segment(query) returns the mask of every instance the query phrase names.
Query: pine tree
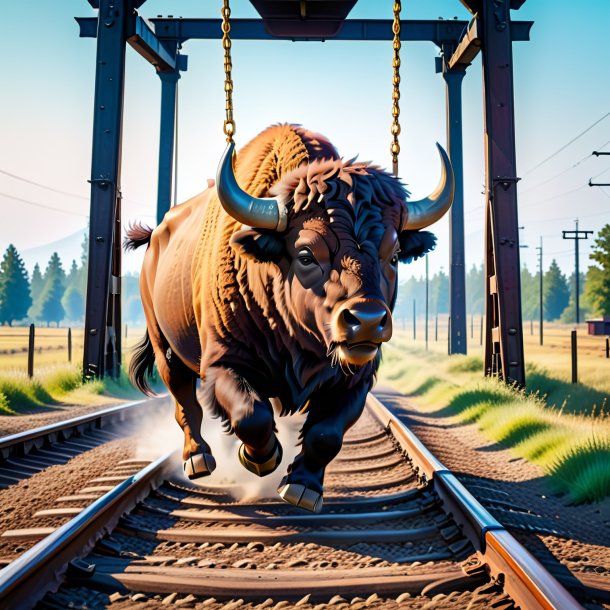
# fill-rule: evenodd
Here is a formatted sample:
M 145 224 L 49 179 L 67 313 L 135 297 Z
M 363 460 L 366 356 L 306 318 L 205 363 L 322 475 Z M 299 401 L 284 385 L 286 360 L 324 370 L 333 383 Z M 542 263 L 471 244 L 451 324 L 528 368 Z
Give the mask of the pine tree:
M 43 278 L 45 289 L 46 289 L 48 285 L 54 285 L 58 278 L 63 289 L 66 285 L 66 275 L 60 258 L 57 252 L 53 252 L 45 270 Z
M 442 313 L 449 313 L 449 277 L 444 272 L 442 268 L 438 273 L 433 275 L 429 282 L 429 312 Z M 422 311 L 423 313 L 425 306 L 425 293 L 424 298 L 421 303 Z M 425 289 L 425 279 L 424 281 L 424 291 Z
M 558 319 L 569 304 L 570 296 L 570 290 L 565 276 L 561 271 L 555 259 L 554 258 L 548 270 L 544 275 L 544 319 L 548 321 Z
M 522 316 L 524 320 L 530 320 L 539 318 L 539 278 L 537 274 L 532 274 L 526 265 L 523 265 L 520 276 L 521 284 Z
M 10 244 L 7 249 L 0 264 L 0 322 L 12 325 L 13 320 L 18 320 L 25 317 L 32 302 L 28 275 L 23 261 L 14 245 Z
M 66 278 L 59 255 L 54 251 L 49 261 L 42 279 L 43 286 L 38 298 L 35 299 L 29 313 L 30 317 L 35 320 L 44 322 L 57 321 L 55 312 L 52 317 L 48 317 L 50 312 L 48 302 L 50 298 L 52 302 L 58 300 L 60 308 L 62 298 L 65 290 Z M 64 318 L 63 306 L 59 320 Z
M 56 277 L 45 286 L 45 290 L 41 296 L 41 302 L 40 319 L 50 324 L 50 322 L 55 322 L 59 327 L 59 323 L 65 316 L 65 312 L 61 301 L 64 293 L 64 287 L 60 277 Z
M 83 296 L 83 298 L 85 297 L 87 288 L 88 264 L 88 254 L 89 242 L 88 235 L 84 234 L 82 243 L 81 244 L 81 257 L 80 266 L 78 270 L 78 276 L 75 284 Z
M 596 315 L 610 316 L 610 224 L 607 224 L 600 230 L 594 244 L 589 258 L 598 264 L 590 267 L 587 273 L 585 287 L 584 291 L 587 303 L 590 303 Z
M 41 294 L 44 288 L 44 283 L 39 264 L 36 263 L 33 270 L 31 281 L 31 297 L 33 302 L 35 303 Z
M 78 267 L 76 262 L 73 258 L 72 262 L 71 267 L 66 279 L 66 288 L 70 287 L 75 286 L 77 281 L 78 275 Z
M 61 303 L 65 312 L 67 319 L 72 321 L 79 322 L 83 320 L 84 316 L 84 300 L 83 296 L 77 287 L 72 285 L 67 288 L 61 300 Z
M 572 272 L 568 278 L 567 283 L 570 294 L 568 306 L 566 307 L 561 316 L 559 321 L 563 323 L 574 323 L 576 320 L 576 310 L 574 297 L 575 293 L 575 272 Z M 583 289 L 586 285 L 586 274 L 581 271 L 579 275 L 579 289 L 580 293 L 579 298 L 579 304 L 580 320 L 582 321 L 591 314 L 591 307 L 586 297 L 583 293 Z
M 466 275 L 466 290 L 467 310 L 469 314 L 479 315 L 483 314 L 484 308 L 484 295 L 485 289 L 484 270 L 483 263 L 478 267 L 473 264 L 473 265 Z

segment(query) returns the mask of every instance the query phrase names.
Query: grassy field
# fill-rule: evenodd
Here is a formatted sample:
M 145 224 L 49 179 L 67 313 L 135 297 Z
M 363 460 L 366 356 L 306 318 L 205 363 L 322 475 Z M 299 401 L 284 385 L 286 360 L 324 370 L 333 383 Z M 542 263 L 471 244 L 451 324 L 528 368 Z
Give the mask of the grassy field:
M 591 343 L 589 357 L 582 357 L 583 375 L 592 385 L 565 382 L 570 370 L 569 356 L 561 352 L 562 330 L 559 326 L 557 330 L 556 347 L 549 345 L 542 347 L 529 343 L 526 347 L 528 390 L 521 391 L 494 380 L 482 378 L 483 363 L 480 346 L 472 348 L 473 355 L 448 357 L 438 342 L 429 342 L 427 351 L 424 341 L 413 340 L 412 332 L 398 331 L 385 352 L 379 380 L 414 398 L 414 402 L 422 411 L 453 417 L 464 423 L 475 423 L 488 438 L 510 448 L 514 453 L 539 465 L 549 476 L 549 484 L 556 492 L 568 494 L 573 502 L 600 500 L 610 495 L 610 418 L 605 412 L 609 384 L 598 369 L 609 362 L 595 354 L 595 344 Z
M 50 368 L 62 367 L 69 363 L 68 358 L 68 328 L 60 327 L 60 328 L 40 326 L 35 328 L 35 351 L 34 360 L 35 374 L 46 374 Z M 0 326 L 0 377 L 4 373 L 13 374 L 22 371 L 27 373 L 27 355 L 29 328 Z M 83 347 L 83 328 L 72 328 L 72 362 L 78 365 L 82 363 Z M 123 351 L 128 350 L 143 336 L 144 328 L 134 329 L 129 326 L 126 338 L 123 330 Z
M 539 370 L 549 371 L 557 382 L 564 381 L 571 387 L 571 362 L 570 331 L 576 327 L 578 347 L 578 376 L 579 382 L 605 395 L 610 395 L 610 360 L 605 357 L 605 336 L 588 336 L 586 324 L 582 323 L 578 326 L 554 323 L 544 323 L 544 345 L 539 345 L 539 322 L 523 321 L 525 362 L 530 371 L 529 381 L 537 383 L 534 371 Z M 395 322 L 395 335 L 392 342 L 399 338 L 414 346 L 425 350 L 425 324 L 423 319 L 419 319 L 416 328 L 416 340 L 413 339 L 412 320 L 405 324 L 400 321 Z M 436 339 L 435 318 L 429 320 L 428 342 L 428 351 L 440 354 L 447 354 L 447 316 L 439 317 L 438 339 Z M 483 348 L 480 341 L 481 318 L 475 316 L 473 325 L 469 316 L 467 327 L 467 341 L 468 355 L 483 357 Z
M 0 327 L 0 414 L 15 414 L 33 408 L 58 404 L 105 404 L 112 398 L 137 398 L 143 395 L 132 387 L 124 374 L 118 381 L 106 380 L 83 384 L 81 371 L 83 347 L 83 329 L 72 329 L 72 363 L 68 359 L 68 351 L 67 328 L 57 328 L 37 327 L 35 334 L 34 375 L 30 380 L 27 375 L 27 350 L 29 329 L 25 327 L 5 327 Z M 143 329 L 128 331 L 128 336 L 123 338 L 124 354 L 142 337 Z

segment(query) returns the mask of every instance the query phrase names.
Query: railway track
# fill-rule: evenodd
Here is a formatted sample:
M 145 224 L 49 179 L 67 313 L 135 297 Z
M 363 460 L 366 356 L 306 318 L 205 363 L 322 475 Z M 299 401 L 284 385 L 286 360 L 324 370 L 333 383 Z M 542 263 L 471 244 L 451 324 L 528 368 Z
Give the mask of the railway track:
M 0 490 L 5 488 L 46 469 L 54 465 L 63 464 L 77 455 L 108 442 L 125 436 L 125 428 L 145 415 L 149 416 L 161 402 L 158 398 L 152 402 L 148 399 L 135 401 L 41 427 L 0 438 Z
M 175 475 L 176 458 L 168 454 L 149 464 L 120 463 L 108 476 L 128 477 L 69 521 L 0 571 L 0 608 L 133 608 L 291 608 L 397 608 L 554 608 L 569 610 L 582 607 L 508 532 L 479 505 L 453 475 L 374 397 L 370 397 L 365 414 L 347 436 L 342 451 L 327 472 L 324 511 L 318 515 L 307 514 L 275 498 L 243 503 L 235 501 L 231 485 L 193 485 Z

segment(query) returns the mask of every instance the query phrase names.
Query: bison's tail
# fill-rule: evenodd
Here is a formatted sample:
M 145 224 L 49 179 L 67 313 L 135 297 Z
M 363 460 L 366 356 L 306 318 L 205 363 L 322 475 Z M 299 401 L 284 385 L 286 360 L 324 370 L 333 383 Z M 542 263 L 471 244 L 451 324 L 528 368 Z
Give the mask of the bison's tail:
M 150 378 L 152 374 L 155 360 L 153 347 L 147 329 L 144 336 L 140 342 L 135 345 L 129 367 L 129 376 L 131 381 L 140 391 L 149 396 L 154 396 L 155 393 L 150 386 L 147 377 Z
M 123 243 L 123 246 L 126 251 L 134 250 L 143 245 L 149 244 L 153 230 L 152 228 L 138 223 L 130 225 L 126 232 L 126 237 Z

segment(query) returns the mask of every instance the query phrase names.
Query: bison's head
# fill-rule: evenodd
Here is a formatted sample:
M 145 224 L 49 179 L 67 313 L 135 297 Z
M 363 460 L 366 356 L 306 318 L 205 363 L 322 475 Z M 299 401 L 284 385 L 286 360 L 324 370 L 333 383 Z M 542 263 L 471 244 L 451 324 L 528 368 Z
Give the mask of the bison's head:
M 233 150 L 230 146 L 218 169 L 217 188 L 220 201 L 229 214 L 250 227 L 236 232 L 230 243 L 243 256 L 258 262 L 275 264 L 281 271 L 289 324 L 306 329 L 307 335 L 326 348 L 328 355 L 347 372 L 377 358 L 380 345 L 391 338 L 392 330 L 392 311 L 396 298 L 398 262 L 416 259 L 434 247 L 435 239 L 431 233 L 419 230 L 441 217 L 450 207 L 453 197 L 453 173 L 446 153 L 439 147 L 443 163 L 443 175 L 438 188 L 430 197 L 418 202 L 407 202 L 407 190 L 396 178 L 377 167 L 364 163 L 346 162 L 337 159 L 317 160 L 302 166 L 283 178 L 273 189 L 274 198 L 258 199 L 247 194 L 237 186 L 232 166 Z

